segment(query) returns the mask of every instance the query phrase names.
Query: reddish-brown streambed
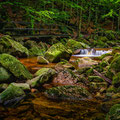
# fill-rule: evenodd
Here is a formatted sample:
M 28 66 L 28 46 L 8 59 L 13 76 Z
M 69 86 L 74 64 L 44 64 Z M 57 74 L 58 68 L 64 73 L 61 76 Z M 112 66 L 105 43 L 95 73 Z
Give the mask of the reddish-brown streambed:
M 26 100 L 17 106 L 13 108 L 5 107 L 7 108 L 3 107 L 0 106 L 0 120 L 104 120 L 106 113 L 105 113 L 101 110 L 101 106 L 102 102 L 98 100 L 94 99 L 86 101 L 78 101 L 80 102 L 70 101 L 52 100 L 49 99 L 45 97 L 42 93 L 43 92 L 38 92 L 36 93 L 31 93 L 34 97 Z M 43 67 L 48 67 L 55 68 L 53 67 L 57 64 L 55 63 L 51 63 L 47 65 L 37 63 L 37 58 L 35 57 L 31 58 L 28 58 L 20 59 L 21 63 L 22 63 L 33 73 L 34 73 L 39 69 Z M 71 57 L 70 61 L 72 62 L 76 59 L 78 58 L 74 57 Z

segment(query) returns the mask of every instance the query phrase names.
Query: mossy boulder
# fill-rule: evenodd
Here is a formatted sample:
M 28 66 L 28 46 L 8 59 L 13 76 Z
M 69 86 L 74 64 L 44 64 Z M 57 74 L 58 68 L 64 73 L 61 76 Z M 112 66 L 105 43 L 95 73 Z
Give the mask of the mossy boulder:
M 44 83 L 48 83 L 51 82 L 51 81 L 53 77 L 56 73 L 56 71 L 54 69 L 50 68 L 42 68 L 35 73 L 35 75 L 38 76 L 32 79 L 27 81 L 28 84 L 32 87 L 38 87 L 44 84 Z
M 62 43 L 57 43 L 53 45 L 46 51 L 46 52 L 44 56 L 49 62 L 58 62 L 62 59 L 66 59 L 69 60 L 71 56 L 72 52 L 72 51 L 67 49 Z
M 92 97 L 92 96 L 85 88 L 78 86 L 73 86 L 68 85 L 64 86 L 60 86 L 51 88 L 45 91 L 45 95 L 49 98 L 56 99 L 61 99 L 76 100 L 82 100 L 91 99 Z
M 19 102 L 25 95 L 24 91 L 20 88 L 16 86 L 15 86 L 12 84 L 10 84 L 7 89 L 3 91 L 0 95 L 0 103 L 3 103 L 4 105 L 11 104 L 15 104 Z
M 101 77 L 97 76 L 89 76 L 88 79 L 90 82 L 103 82 L 104 81 Z
M 19 63 L 21 62 L 14 57 L 8 54 L 3 53 L 5 54 L 0 54 L 0 63 L 3 67 L 11 72 L 15 77 L 23 79 L 31 79 L 32 77 L 32 75 L 26 68 L 22 63 Z
M 105 120 L 120 120 L 120 104 L 117 104 L 113 105 L 110 109 L 109 113 L 107 115 Z
M 67 43 L 66 42 L 66 46 L 74 52 L 76 50 L 82 48 L 89 48 L 89 46 L 84 43 L 76 41 L 77 40 L 69 39 Z
M 29 49 L 31 57 L 32 56 L 44 56 L 44 55 L 46 51 L 45 49 L 41 49 L 41 48 L 37 46 L 33 46 L 33 47 Z
M 25 91 L 31 90 L 30 89 L 30 88 L 29 84 L 25 83 L 11 83 L 12 85 L 20 88 Z
M 38 56 L 37 58 L 37 62 L 41 64 L 49 64 L 49 61 L 42 56 Z
M 119 79 L 119 77 L 117 77 L 117 74 L 119 74 L 120 71 L 120 55 L 117 55 L 116 57 L 114 57 L 114 59 L 111 62 L 109 66 L 108 70 L 106 74 L 107 77 L 112 78 L 114 79 L 114 82 Z M 116 77 L 115 77 L 116 76 Z
M 8 82 L 8 78 L 9 79 L 11 75 L 5 68 L 1 67 L 0 68 L 0 83 L 3 82 L 3 83 Z
M 21 54 L 26 54 L 24 55 L 29 56 L 29 50 L 21 44 L 20 43 L 13 40 L 12 37 L 8 36 L 10 35 L 6 35 L 4 36 L 0 39 L 0 43 L 4 45 L 5 49 L 8 48 L 9 51 L 6 51 L 7 53 L 10 52 L 12 54 L 17 53 L 18 51 L 18 55 L 20 51 Z

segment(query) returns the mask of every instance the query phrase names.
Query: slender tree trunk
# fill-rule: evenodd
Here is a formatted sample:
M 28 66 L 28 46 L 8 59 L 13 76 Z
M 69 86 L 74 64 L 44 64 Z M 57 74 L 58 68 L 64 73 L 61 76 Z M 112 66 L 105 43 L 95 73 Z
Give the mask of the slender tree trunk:
M 118 32 L 120 29 L 120 11 L 119 9 L 118 21 Z
M 91 3 L 89 7 L 89 11 L 88 22 L 88 27 L 89 27 L 91 20 Z
M 80 9 L 79 21 L 79 25 L 77 26 L 79 26 L 78 31 L 78 37 L 80 37 L 82 24 L 82 11 L 83 13 L 82 9 Z M 83 1 L 81 1 L 81 8 L 83 6 Z
M 112 19 L 112 31 L 114 28 L 114 16 Z
M 95 24 L 97 27 L 98 21 L 98 7 L 96 6 L 95 19 Z

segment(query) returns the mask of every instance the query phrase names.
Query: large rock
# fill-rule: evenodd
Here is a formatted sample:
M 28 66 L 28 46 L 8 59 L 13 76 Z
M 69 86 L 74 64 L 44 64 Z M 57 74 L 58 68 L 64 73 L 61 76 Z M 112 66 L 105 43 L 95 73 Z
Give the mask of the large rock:
M 6 53 L 11 52 L 9 53 L 13 54 L 17 52 L 19 53 L 19 52 L 23 54 L 23 53 L 28 56 L 29 54 L 29 50 L 21 44 L 20 43 L 13 40 L 9 35 L 7 35 L 3 36 L 0 40 L 0 43 L 3 44 L 5 49 L 8 48 L 9 51 L 6 51 Z
M 8 82 L 8 78 L 9 79 L 11 75 L 5 68 L 1 67 L 0 68 L 0 83 L 3 82 L 3 83 Z
M 52 78 L 56 73 L 56 71 L 54 69 L 50 68 L 42 68 L 36 72 L 35 75 L 38 76 L 32 79 L 27 81 L 28 84 L 32 87 L 38 87 L 44 84 L 45 83 L 51 82 Z
M 22 63 L 19 63 L 21 62 L 14 57 L 8 54 L 1 54 L 0 57 L 0 64 L 5 68 L 11 72 L 15 77 L 20 78 L 27 79 L 31 79 L 32 77 L 32 75 L 26 68 Z
M 62 86 L 50 88 L 50 89 L 45 91 L 45 95 L 49 98 L 57 99 L 61 99 L 76 100 L 82 100 L 91 99 L 92 97 L 92 96 L 85 88 L 78 86 L 72 86 L 68 85 L 66 86 Z
M 19 102 L 25 95 L 24 91 L 20 88 L 16 86 L 15 86 L 12 84 L 10 84 L 7 89 L 3 91 L 0 95 L 0 103 L 3 103 L 5 105 L 11 104 L 15 104 Z
M 113 105 L 110 109 L 109 113 L 107 115 L 105 120 L 120 120 L 120 104 L 117 104 Z
M 72 52 L 71 50 L 66 49 L 66 47 L 61 43 L 57 43 L 53 45 L 46 51 L 46 52 L 44 57 L 50 62 L 58 62 L 62 59 L 66 59 L 69 60 L 71 56 Z
M 74 52 L 76 50 L 82 48 L 89 48 L 89 46 L 84 43 L 76 41 L 77 40 L 69 39 L 66 45 L 66 46 Z

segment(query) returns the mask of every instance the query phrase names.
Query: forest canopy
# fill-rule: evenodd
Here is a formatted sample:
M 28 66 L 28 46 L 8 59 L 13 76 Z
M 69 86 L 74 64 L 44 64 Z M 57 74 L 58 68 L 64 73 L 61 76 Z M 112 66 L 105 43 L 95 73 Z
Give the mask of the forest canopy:
M 19 21 L 30 22 L 30 26 L 33 27 L 35 22 L 38 22 L 42 24 L 57 24 L 65 26 L 62 29 L 65 31 L 72 31 L 72 32 L 77 29 L 78 33 L 84 32 L 86 33 L 90 33 L 94 30 L 100 29 L 102 28 L 119 31 L 120 27 L 120 0 L 86 0 L 37 0 L 28 0 L 30 1 L 24 0 L 1 0 L 0 5 L 0 10 L 1 12 L 0 17 L 0 21 L 5 22 L 15 21 Z M 3 23 L 0 27 L 4 27 Z

